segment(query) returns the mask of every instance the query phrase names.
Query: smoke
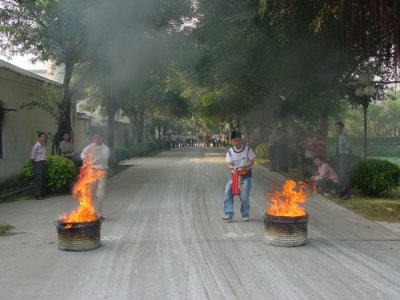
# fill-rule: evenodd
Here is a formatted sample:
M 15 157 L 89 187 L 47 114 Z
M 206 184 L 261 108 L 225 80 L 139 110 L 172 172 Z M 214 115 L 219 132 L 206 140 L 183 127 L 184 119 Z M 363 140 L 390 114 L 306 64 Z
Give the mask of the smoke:
M 184 0 L 163 1 L 159 0 L 126 0 L 104 1 L 94 1 L 92 5 L 85 16 L 83 29 L 85 38 L 85 58 L 89 63 L 93 73 L 102 74 L 104 80 L 117 88 L 122 88 L 134 85 L 139 85 L 146 81 L 153 72 L 161 72 L 170 61 L 179 57 L 179 47 L 174 47 L 173 38 L 178 34 L 184 20 L 190 13 L 190 3 Z

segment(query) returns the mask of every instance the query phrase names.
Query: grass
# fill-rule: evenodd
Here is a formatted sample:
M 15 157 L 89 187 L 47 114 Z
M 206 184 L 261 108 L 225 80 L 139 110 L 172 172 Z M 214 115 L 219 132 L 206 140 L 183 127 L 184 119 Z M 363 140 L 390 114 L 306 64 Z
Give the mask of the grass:
M 8 232 L 14 228 L 14 226 L 8 225 L 0 225 L 0 236 L 1 236 Z
M 131 167 L 133 166 L 127 165 L 115 165 L 115 166 L 109 169 L 108 174 L 108 178 L 110 178 L 118 174 Z
M 377 197 L 371 197 L 363 195 L 359 190 L 352 190 L 352 198 L 348 200 L 342 200 L 337 196 L 330 197 L 329 199 L 344 207 L 348 208 L 370 220 L 377 221 L 400 222 L 400 191 L 399 189 Z M 301 179 L 299 171 L 295 168 L 290 168 L 288 172 L 279 172 L 284 176 L 297 181 Z M 270 161 L 266 159 L 257 158 L 257 164 L 261 165 L 268 168 L 270 165 Z
M 11 195 L 1 198 L 0 197 L 0 202 L 14 202 L 24 200 L 29 200 L 33 199 L 33 192 L 32 190 L 28 190 L 23 192 Z
M 376 197 L 370 197 L 363 195 L 357 190 L 353 191 L 351 199 L 345 201 L 336 196 L 329 198 L 333 201 L 344 207 L 348 208 L 361 215 L 371 220 L 376 221 L 400 222 L 400 194 L 397 190 L 389 194 Z

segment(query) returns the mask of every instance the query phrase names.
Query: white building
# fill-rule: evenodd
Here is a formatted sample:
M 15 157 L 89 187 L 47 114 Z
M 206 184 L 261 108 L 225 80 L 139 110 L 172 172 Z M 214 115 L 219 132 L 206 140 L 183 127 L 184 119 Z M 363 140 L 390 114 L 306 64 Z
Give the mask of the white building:
M 0 182 L 5 179 L 21 174 L 22 168 L 25 162 L 29 160 L 30 152 L 33 145 L 36 141 L 38 132 L 43 131 L 51 138 L 56 131 L 57 127 L 56 120 L 48 113 L 37 108 L 31 110 L 19 108 L 23 104 L 36 100 L 45 95 L 43 87 L 45 83 L 54 86 L 61 93 L 61 84 L 47 79 L 13 65 L 0 59 Z M 51 154 L 51 143 L 47 143 L 47 151 Z

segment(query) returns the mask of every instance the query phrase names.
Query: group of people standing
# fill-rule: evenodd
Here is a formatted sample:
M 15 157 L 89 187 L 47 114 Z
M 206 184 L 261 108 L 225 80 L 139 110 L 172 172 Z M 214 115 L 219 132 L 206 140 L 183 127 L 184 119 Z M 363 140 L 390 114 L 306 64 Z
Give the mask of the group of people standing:
M 94 132 L 92 135 L 92 143 L 83 149 L 80 155 L 84 167 L 104 170 L 105 176 L 101 176 L 93 187 L 95 197 L 93 200 L 96 212 L 99 216 L 102 216 L 102 207 L 105 194 L 105 189 L 107 177 L 108 162 L 110 155 L 110 150 L 108 146 L 103 143 L 103 134 L 100 132 Z M 37 141 L 32 148 L 30 158 L 33 166 L 34 180 L 34 195 L 35 199 L 40 200 L 44 199 L 46 195 L 47 159 L 46 143 L 47 135 L 43 132 L 39 132 Z M 59 155 L 68 159 L 72 159 L 75 151 L 74 146 L 69 133 L 64 133 L 63 138 L 59 146 Z
M 175 133 L 163 135 L 160 136 L 160 142 L 167 150 L 171 150 L 171 148 L 192 147 L 219 147 L 227 145 L 227 141 L 225 133 L 217 133 L 211 134 L 207 132 L 204 136 L 202 132 L 200 132 L 196 135 L 192 133 L 185 135 L 179 133 Z

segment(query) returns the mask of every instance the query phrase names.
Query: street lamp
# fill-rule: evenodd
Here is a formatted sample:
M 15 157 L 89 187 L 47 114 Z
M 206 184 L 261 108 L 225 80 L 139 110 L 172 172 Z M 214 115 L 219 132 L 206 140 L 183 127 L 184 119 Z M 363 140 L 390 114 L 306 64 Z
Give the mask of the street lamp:
M 361 102 L 364 112 L 364 152 L 363 157 L 366 158 L 367 156 L 367 110 L 370 102 L 370 98 L 375 94 L 375 90 L 373 86 L 371 84 L 373 79 L 373 75 L 365 73 L 361 73 L 359 77 L 359 82 L 360 86 L 356 88 L 355 93 L 356 96 L 362 98 L 362 102 Z

